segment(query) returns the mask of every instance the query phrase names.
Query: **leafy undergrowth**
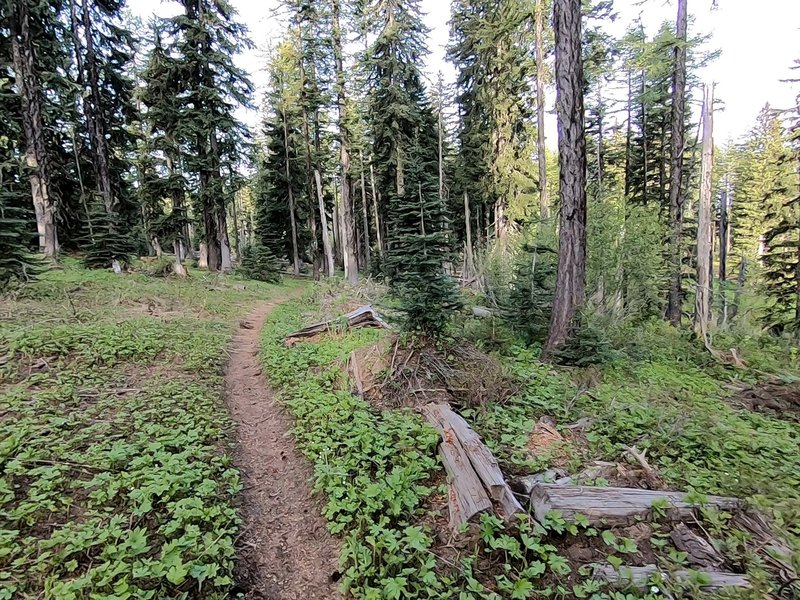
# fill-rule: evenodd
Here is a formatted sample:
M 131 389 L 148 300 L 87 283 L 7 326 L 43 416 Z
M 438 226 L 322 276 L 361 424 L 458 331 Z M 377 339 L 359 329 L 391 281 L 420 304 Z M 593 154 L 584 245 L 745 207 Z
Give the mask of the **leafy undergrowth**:
M 497 600 L 504 598 L 565 598 L 622 599 L 662 597 L 662 591 L 675 597 L 701 597 L 705 577 L 670 540 L 671 526 L 657 521 L 616 528 L 591 527 L 581 516 L 571 523 L 552 513 L 540 526 L 526 520 L 509 525 L 487 514 L 468 530 L 454 539 L 446 530 L 446 489 L 434 451 L 438 439 L 415 412 L 366 403 L 350 394 L 343 367 L 351 351 L 378 343 L 385 335 L 375 331 L 343 331 L 284 348 L 282 336 L 320 317 L 318 306 L 311 302 L 305 306 L 282 306 L 273 313 L 262 338 L 262 360 L 282 399 L 297 419 L 295 435 L 302 450 L 315 466 L 317 491 L 325 493 L 330 530 L 345 537 L 343 557 L 344 587 L 356 598 L 445 598 Z M 657 325 L 638 331 L 638 352 L 617 352 L 614 361 L 582 369 L 555 368 L 540 363 L 534 350 L 506 346 L 498 356 L 517 377 L 521 391 L 502 403 L 491 402 L 460 411 L 485 438 L 509 476 L 539 472 L 556 467 L 575 475 L 598 460 L 624 462 L 623 452 L 632 445 L 644 451 L 669 488 L 688 490 L 700 505 L 706 493 L 737 495 L 773 514 L 777 530 L 795 543 L 798 501 L 798 424 L 770 415 L 741 410 L 728 401 L 725 383 L 733 378 L 754 382 L 759 378 L 721 366 L 678 334 Z M 703 509 L 701 522 L 691 526 L 718 539 L 729 569 L 751 576 L 751 590 L 728 590 L 724 596 L 755 599 L 776 590 L 760 560 L 731 526 L 726 514 Z M 689 568 L 689 576 L 680 587 L 654 575 L 647 591 L 613 591 L 594 578 L 597 565 L 624 569 L 624 565 L 647 565 L 655 562 L 665 571 Z M 564 435 L 562 442 L 543 452 L 531 445 L 531 433 L 539 417 L 554 416 Z M 761 350 L 760 364 L 777 363 L 777 358 Z M 583 427 L 573 431 L 562 427 L 581 419 Z M 327 316 L 337 311 L 325 306 Z
M 728 400 L 733 392 L 725 385 L 733 380 L 755 382 L 765 374 L 736 370 L 721 365 L 669 326 L 658 323 L 645 326 L 627 335 L 628 347 L 607 364 L 578 369 L 555 368 L 539 363 L 535 351 L 514 347 L 502 358 L 525 383 L 519 394 L 503 404 L 463 412 L 496 453 L 506 474 L 540 473 L 557 467 L 574 476 L 599 460 L 626 463 L 625 451 L 632 446 L 647 453 L 648 460 L 671 489 L 739 497 L 774 517 L 774 529 L 794 547 L 794 569 L 800 568 L 800 459 L 800 425 L 789 415 L 758 413 L 740 407 Z M 750 342 L 743 353 L 746 363 L 784 369 L 783 376 L 791 379 L 796 356 L 788 352 L 781 362 L 779 346 Z M 556 418 L 564 439 L 541 453 L 531 442 L 536 420 L 545 415 Z M 764 583 L 766 577 L 756 556 L 737 556 L 752 577 Z M 720 543 L 736 546 L 739 532 L 723 525 L 714 531 Z M 577 430 L 564 427 L 572 423 L 582 424 Z
M 0 598 L 223 598 L 232 584 L 234 541 L 240 524 L 233 502 L 242 485 L 227 453 L 229 419 L 220 399 L 222 365 L 235 320 L 252 304 L 278 292 L 276 286 L 193 273 L 186 281 L 81 270 L 68 261 L 65 269 L 50 272 L 38 283 L 0 302 L 0 496 Z

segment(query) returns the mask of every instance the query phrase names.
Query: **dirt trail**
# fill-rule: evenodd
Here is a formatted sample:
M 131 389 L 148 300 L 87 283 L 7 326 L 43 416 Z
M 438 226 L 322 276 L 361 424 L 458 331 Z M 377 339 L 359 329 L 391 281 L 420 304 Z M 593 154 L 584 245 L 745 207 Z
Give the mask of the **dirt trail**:
M 234 456 L 235 464 L 241 470 L 244 486 L 242 510 L 245 528 L 238 544 L 238 577 L 247 598 L 275 600 L 325 599 L 341 597 L 334 579 L 338 579 L 339 541 L 329 534 L 317 500 L 311 497 L 312 466 L 297 449 L 289 432 L 293 424 L 292 419 L 276 401 L 273 392 L 262 373 L 258 355 L 260 331 L 267 316 L 280 300 L 259 306 L 244 322 L 232 343 L 225 383 L 228 404 L 237 426 L 237 448 Z

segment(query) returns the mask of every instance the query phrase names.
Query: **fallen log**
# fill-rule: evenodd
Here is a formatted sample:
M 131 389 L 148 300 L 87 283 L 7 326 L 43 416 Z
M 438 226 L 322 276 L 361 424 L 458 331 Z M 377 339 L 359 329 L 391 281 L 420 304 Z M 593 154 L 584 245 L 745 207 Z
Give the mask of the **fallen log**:
M 284 345 L 300 338 L 306 338 L 335 329 L 338 327 L 345 326 L 351 329 L 362 327 L 391 328 L 390 326 L 371 305 L 364 305 L 338 318 L 313 324 L 289 334 L 284 339 Z
M 641 589 L 647 588 L 654 574 L 659 573 L 664 580 L 679 583 L 700 582 L 700 588 L 709 592 L 732 587 L 749 587 L 750 583 L 746 576 L 729 572 L 715 571 L 699 571 L 681 570 L 673 572 L 664 571 L 652 564 L 639 567 L 633 566 L 622 566 L 618 570 L 609 565 L 600 567 L 595 573 L 595 577 L 618 587 L 632 586 Z
M 580 514 L 586 517 L 592 524 L 631 525 L 642 519 L 652 518 L 654 504 L 666 503 L 662 510 L 667 519 L 674 521 L 683 521 L 696 516 L 698 505 L 687 500 L 687 494 L 679 492 L 649 490 L 633 488 L 600 487 L 538 483 L 533 486 L 530 496 L 530 510 L 538 521 L 542 521 L 549 511 L 558 511 L 564 518 L 571 519 Z M 739 499 L 716 496 L 706 496 L 706 506 L 732 512 L 739 507 Z
M 448 476 L 449 487 L 448 500 L 450 518 L 449 525 L 453 533 L 457 532 L 461 525 L 468 522 L 474 515 L 484 511 L 491 510 L 492 504 L 465 450 L 452 427 L 442 420 L 440 410 L 441 405 L 430 404 L 422 409 L 427 419 L 442 433 L 442 441 L 439 447 L 439 453 Z
M 421 408 L 429 422 L 441 432 L 443 440 L 439 451 L 447 450 L 452 456 L 447 459 L 452 464 L 445 466 L 451 478 L 450 511 L 452 528 L 457 529 L 461 523 L 468 521 L 477 511 L 491 509 L 491 502 L 486 506 L 482 499 L 490 497 L 499 504 L 501 514 L 507 519 L 523 510 L 504 478 L 496 460 L 490 451 L 462 417 L 453 411 L 448 404 L 429 404 Z M 469 505 L 480 509 L 470 514 L 458 505 L 454 506 L 453 500 L 461 499 L 462 506 L 464 497 L 479 498 L 481 501 Z M 465 463 L 461 457 L 467 458 Z

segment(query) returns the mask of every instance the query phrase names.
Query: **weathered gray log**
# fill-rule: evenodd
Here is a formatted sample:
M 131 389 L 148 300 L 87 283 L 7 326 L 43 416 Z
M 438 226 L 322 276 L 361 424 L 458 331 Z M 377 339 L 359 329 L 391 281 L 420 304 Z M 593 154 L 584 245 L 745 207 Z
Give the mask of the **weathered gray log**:
M 369 305 L 364 305 L 338 318 L 313 324 L 285 336 L 284 341 L 287 342 L 294 339 L 300 338 L 309 337 L 334 329 L 338 326 L 346 323 L 347 327 L 352 329 L 362 327 L 390 328 L 390 326 L 380 315 L 374 308 Z
M 617 570 L 609 564 L 598 569 L 595 573 L 595 577 L 606 581 L 611 584 L 619 587 L 632 586 L 643 589 L 648 586 L 651 578 L 655 573 L 660 573 L 663 579 L 679 583 L 693 581 L 693 576 L 698 574 L 708 582 L 699 586 L 706 591 L 713 591 L 731 587 L 749 587 L 750 583 L 746 576 L 729 572 L 713 571 L 695 571 L 681 570 L 674 572 L 665 572 L 655 565 L 647 565 L 639 567 L 631 566 L 622 566 Z
M 441 417 L 441 405 L 429 404 L 422 409 L 426 417 L 442 433 L 442 441 L 439 447 L 439 452 L 448 475 L 449 485 L 448 503 L 450 515 L 449 526 L 455 533 L 463 523 L 467 523 L 476 513 L 492 509 L 492 504 L 465 450 L 461 444 L 454 430 Z
M 439 404 L 437 416 L 454 431 L 460 443 L 465 450 L 475 471 L 492 498 L 500 505 L 504 517 L 508 518 L 524 510 L 517 500 L 505 479 L 496 459 L 478 435 L 461 416 L 454 412 L 448 404 Z
M 679 492 L 647 490 L 632 488 L 600 487 L 539 483 L 534 485 L 530 498 L 530 508 L 537 520 L 541 521 L 550 510 L 559 511 L 564 518 L 571 519 L 578 514 L 586 516 L 591 523 L 597 524 L 602 523 L 627 525 L 634 524 L 637 520 L 650 518 L 653 512 L 652 507 L 654 503 L 666 501 L 667 505 L 664 512 L 667 519 L 675 521 L 686 520 L 696 515 L 697 505 L 686 500 L 687 494 Z M 739 499 L 719 496 L 706 496 L 706 505 L 722 510 L 731 511 L 739 507 Z

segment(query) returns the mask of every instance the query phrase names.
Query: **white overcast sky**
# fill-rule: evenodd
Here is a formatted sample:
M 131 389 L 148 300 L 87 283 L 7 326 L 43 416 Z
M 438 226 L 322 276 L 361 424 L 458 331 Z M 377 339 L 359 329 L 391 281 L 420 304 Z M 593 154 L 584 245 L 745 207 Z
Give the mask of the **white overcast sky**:
M 780 81 L 789 77 L 800 78 L 800 73 L 789 71 L 793 61 L 800 58 L 800 0 L 716 0 L 717 8 L 712 9 L 712 0 L 688 0 L 689 12 L 694 18 L 690 33 L 712 33 L 710 47 L 721 49 L 721 56 L 701 74 L 703 80 L 716 83 L 716 97 L 725 104 L 715 117 L 715 137 L 718 143 L 737 138 L 751 128 L 761 107 L 767 102 L 778 108 L 791 107 L 799 87 Z M 239 12 L 240 20 L 249 26 L 251 37 L 258 47 L 238 59 L 238 63 L 250 73 L 259 90 L 253 104 L 259 105 L 263 94 L 265 50 L 281 38 L 284 32 L 280 20 L 273 15 L 275 0 L 230 0 Z M 444 57 L 448 37 L 450 2 L 446 0 L 422 0 L 426 23 L 430 29 L 429 44 L 430 53 L 426 69 L 432 82 L 440 69 L 447 80 L 453 80 L 453 70 Z M 664 20 L 675 20 L 675 0 L 614 0 L 614 7 L 619 16 L 616 22 L 609 25 L 609 31 L 618 35 L 640 15 L 649 33 L 653 34 Z M 129 0 L 129 6 L 133 13 L 145 19 L 154 14 L 165 15 L 174 14 L 177 8 L 173 0 Z M 554 122 L 552 115 L 548 120 L 548 146 L 555 146 Z M 255 124 L 255 115 L 242 115 L 250 124 Z M 552 106 L 553 90 L 548 90 L 548 98 Z

